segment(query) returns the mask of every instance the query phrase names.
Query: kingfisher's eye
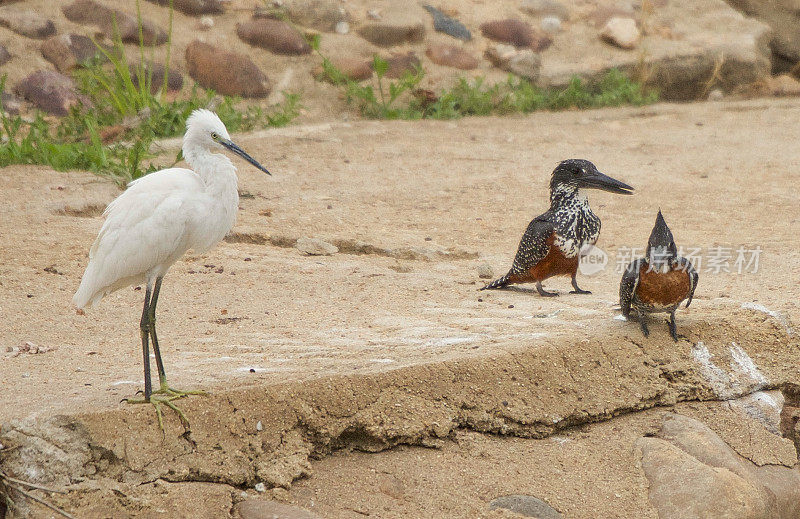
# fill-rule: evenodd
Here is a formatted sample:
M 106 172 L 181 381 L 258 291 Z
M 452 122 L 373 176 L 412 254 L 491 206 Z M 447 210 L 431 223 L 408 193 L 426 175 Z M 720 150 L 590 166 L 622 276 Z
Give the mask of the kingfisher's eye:
M 211 138 L 214 140 L 217 140 L 218 138 L 218 134 L 216 132 L 212 132 L 211 134 Z

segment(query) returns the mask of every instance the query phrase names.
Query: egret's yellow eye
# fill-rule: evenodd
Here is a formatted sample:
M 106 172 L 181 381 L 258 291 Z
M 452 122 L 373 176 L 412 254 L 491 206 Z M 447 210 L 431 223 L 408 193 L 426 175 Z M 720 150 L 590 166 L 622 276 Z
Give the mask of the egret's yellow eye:
M 217 140 L 218 138 L 218 134 L 216 132 L 212 132 L 211 134 L 211 138 L 214 140 Z

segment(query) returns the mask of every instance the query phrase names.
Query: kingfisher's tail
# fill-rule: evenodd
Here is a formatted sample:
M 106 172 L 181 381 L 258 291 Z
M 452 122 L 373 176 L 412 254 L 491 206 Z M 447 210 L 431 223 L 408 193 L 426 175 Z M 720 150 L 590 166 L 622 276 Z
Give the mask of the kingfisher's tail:
M 493 281 L 479 290 L 483 290 L 496 289 L 503 288 L 511 282 L 510 278 L 510 274 L 507 274 Z

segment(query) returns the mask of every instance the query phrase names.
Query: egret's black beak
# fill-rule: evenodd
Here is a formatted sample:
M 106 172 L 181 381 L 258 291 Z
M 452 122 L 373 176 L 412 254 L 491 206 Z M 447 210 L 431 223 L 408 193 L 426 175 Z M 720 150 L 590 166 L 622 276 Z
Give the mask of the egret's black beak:
M 579 187 L 599 189 L 620 194 L 633 194 L 634 188 L 624 183 L 614 179 L 596 170 L 592 171 L 588 171 L 579 181 Z
M 260 170 L 270 175 L 272 174 L 268 170 L 236 144 L 229 140 L 224 139 L 220 138 L 218 142 L 223 146 L 234 153 L 238 155 Z

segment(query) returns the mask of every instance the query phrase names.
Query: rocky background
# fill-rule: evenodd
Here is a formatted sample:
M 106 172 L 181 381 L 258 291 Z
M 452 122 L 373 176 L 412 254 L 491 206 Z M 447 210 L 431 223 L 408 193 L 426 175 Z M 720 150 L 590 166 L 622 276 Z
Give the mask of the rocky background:
M 307 116 L 319 120 L 349 114 L 338 88 L 319 80 L 321 57 L 307 43 L 318 34 L 321 52 L 350 77 L 364 82 L 373 76 L 372 57 L 377 54 L 390 61 L 388 77 L 397 77 L 418 64 L 427 72 L 422 87 L 436 91 L 451 84 L 458 77 L 486 77 L 489 82 L 505 80 L 509 72 L 531 79 L 541 86 L 562 86 L 573 76 L 595 78 L 614 66 L 658 89 L 662 99 L 681 101 L 751 95 L 794 95 L 800 93 L 800 67 L 800 7 L 792 0 L 770 2 L 758 0 L 696 0 L 587 1 L 577 0 L 507 0 L 497 1 L 445 0 L 434 4 L 389 0 L 175 0 L 169 79 L 169 90 L 191 89 L 195 83 L 224 94 L 241 96 L 263 105 L 281 101 L 280 91 L 301 92 Z M 4 108 L 14 113 L 30 103 L 51 114 L 62 115 L 79 100 L 68 72 L 97 53 L 90 37 L 110 45 L 115 19 L 132 63 L 139 54 L 135 2 L 119 0 L 33 1 L 17 2 L 0 2 L 0 74 L 8 75 Z M 144 43 L 153 47 L 154 77 L 163 82 L 163 64 L 168 55 L 169 17 L 168 0 L 141 1 Z

